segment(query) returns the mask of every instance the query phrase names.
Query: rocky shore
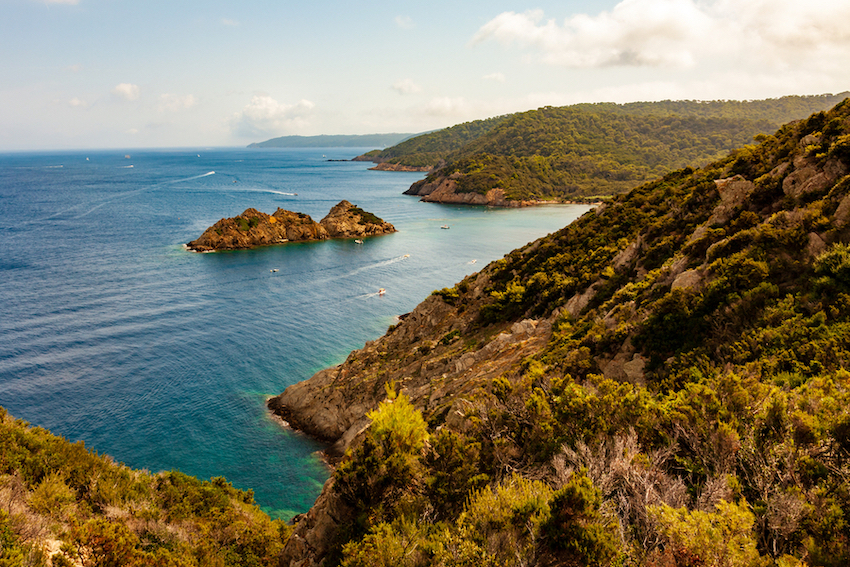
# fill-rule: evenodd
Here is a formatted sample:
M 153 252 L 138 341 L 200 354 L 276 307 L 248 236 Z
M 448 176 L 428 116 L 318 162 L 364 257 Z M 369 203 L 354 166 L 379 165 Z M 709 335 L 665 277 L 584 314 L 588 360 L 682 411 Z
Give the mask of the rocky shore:
M 187 248 L 200 252 L 245 249 L 294 242 L 321 240 L 332 238 L 360 238 L 388 234 L 397 231 L 393 225 L 359 208 L 344 199 L 331 209 L 329 213 L 318 223 L 308 215 L 278 208 L 271 216 L 250 207 L 236 217 L 222 219 L 206 230 L 199 238 L 188 243 Z

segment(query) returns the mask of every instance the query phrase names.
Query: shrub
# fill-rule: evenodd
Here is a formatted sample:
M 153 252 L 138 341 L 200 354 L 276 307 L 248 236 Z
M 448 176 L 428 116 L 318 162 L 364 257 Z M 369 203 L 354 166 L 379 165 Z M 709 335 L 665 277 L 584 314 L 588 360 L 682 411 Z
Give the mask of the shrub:
M 582 473 L 572 475 L 567 484 L 555 493 L 551 501 L 551 516 L 544 525 L 543 531 L 547 538 L 548 545 L 569 565 L 609 565 L 618 554 L 617 536 L 605 524 L 599 510 L 601 503 L 600 493 L 586 475 Z
M 664 504 L 648 507 L 649 515 L 658 523 L 660 533 L 674 552 L 693 558 L 693 564 L 723 567 L 751 567 L 766 566 L 770 564 L 770 560 L 759 556 L 752 533 L 755 518 L 744 500 L 739 504 L 722 501 L 716 505 L 716 512 L 689 511 L 684 508 L 674 508 Z

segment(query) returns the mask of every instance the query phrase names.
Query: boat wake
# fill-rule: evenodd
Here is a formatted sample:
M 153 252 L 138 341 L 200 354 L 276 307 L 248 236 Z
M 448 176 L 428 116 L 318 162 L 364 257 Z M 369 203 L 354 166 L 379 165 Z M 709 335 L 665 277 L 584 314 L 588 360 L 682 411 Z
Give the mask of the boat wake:
M 244 191 L 249 192 L 255 192 L 268 193 L 280 195 L 285 196 L 297 196 L 297 193 L 285 192 L 269 189 L 254 188 L 252 189 L 248 189 Z
M 198 179 L 210 176 L 215 174 L 215 171 L 211 171 L 206 173 L 186 178 L 174 180 L 167 182 L 167 184 L 170 184 L 182 182 Z

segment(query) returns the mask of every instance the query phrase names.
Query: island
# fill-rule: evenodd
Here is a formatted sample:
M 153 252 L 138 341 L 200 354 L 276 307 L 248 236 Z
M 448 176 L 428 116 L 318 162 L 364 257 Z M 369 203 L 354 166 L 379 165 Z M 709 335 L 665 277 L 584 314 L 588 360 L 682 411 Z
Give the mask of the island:
M 308 214 L 290 211 L 279 208 L 271 215 L 249 208 L 236 217 L 221 219 L 205 231 L 199 238 L 188 243 L 186 248 L 200 252 L 247 249 L 258 247 L 295 242 L 322 240 L 332 238 L 359 238 L 382 235 L 397 232 L 394 226 L 371 213 L 365 211 L 344 199 L 332 208 L 328 214 L 317 224 Z

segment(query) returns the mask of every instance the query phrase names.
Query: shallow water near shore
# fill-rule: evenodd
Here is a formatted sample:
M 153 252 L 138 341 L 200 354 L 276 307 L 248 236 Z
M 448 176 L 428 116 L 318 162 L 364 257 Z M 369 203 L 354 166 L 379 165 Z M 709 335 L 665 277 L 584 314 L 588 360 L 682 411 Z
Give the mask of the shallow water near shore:
M 514 210 L 427 204 L 400 193 L 424 174 L 368 171 L 369 163 L 326 160 L 348 159 L 370 148 L 278 149 L 221 149 L 129 151 L 116 151 L 2 154 L 0 160 L 0 404 L 14 415 L 132 466 L 153 471 L 176 469 L 205 479 L 223 475 L 238 488 L 251 489 L 266 513 L 286 519 L 311 507 L 329 473 L 315 452 L 323 446 L 282 426 L 265 408 L 265 400 L 320 369 L 341 362 L 349 352 L 382 335 L 397 315 L 410 311 L 434 289 L 449 286 L 515 248 L 568 224 L 590 208 L 582 205 L 562 205 Z M 318 221 L 342 198 L 394 224 L 399 233 L 365 240 L 363 245 L 347 240 L 294 244 L 245 251 L 196 254 L 182 246 L 220 218 L 234 216 L 250 206 L 270 214 L 279 207 L 309 214 Z

